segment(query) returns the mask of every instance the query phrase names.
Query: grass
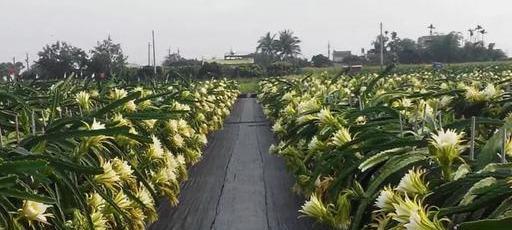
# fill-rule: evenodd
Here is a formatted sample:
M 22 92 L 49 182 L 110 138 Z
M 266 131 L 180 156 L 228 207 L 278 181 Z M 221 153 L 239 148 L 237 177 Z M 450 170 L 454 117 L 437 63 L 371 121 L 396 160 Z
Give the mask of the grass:
M 258 82 L 263 78 L 241 78 L 237 79 L 234 79 L 239 82 L 240 88 L 240 92 L 243 93 L 257 93 L 258 87 Z

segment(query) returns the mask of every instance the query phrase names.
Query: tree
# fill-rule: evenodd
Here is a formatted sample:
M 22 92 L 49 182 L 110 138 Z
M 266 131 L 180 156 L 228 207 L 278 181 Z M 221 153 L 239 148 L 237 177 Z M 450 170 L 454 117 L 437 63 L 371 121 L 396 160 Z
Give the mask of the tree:
M 343 59 L 343 63 L 347 64 L 348 65 L 357 65 L 364 64 L 365 62 L 364 57 L 359 56 L 355 55 L 349 55 Z
M 279 33 L 279 38 L 277 41 L 277 49 L 279 53 L 281 59 L 292 58 L 301 53 L 301 49 L 299 44 L 301 43 L 301 42 L 298 37 L 294 35 L 294 33 L 290 30 L 284 30 L 280 32 Z
M 57 41 L 56 43 L 43 47 L 43 50 L 38 53 L 39 59 L 35 62 L 39 67 L 41 71 L 41 77 L 46 78 L 61 78 L 66 75 L 69 75 L 73 73 L 78 74 L 82 74 L 88 65 L 88 57 L 86 53 L 81 49 L 73 46 L 65 42 Z
M 494 49 L 489 46 L 489 51 L 488 49 L 489 55 L 489 60 L 495 61 L 502 60 L 506 59 L 507 57 L 507 56 L 503 50 L 499 49 Z M 493 44 L 495 43 L 492 43 L 489 45 Z
M 390 40 L 385 47 L 385 50 L 388 51 L 388 55 L 393 63 L 399 62 L 398 61 L 398 56 L 402 49 L 402 48 L 400 45 L 401 40 L 398 36 L 397 32 L 391 32 L 391 35 Z
M 175 64 L 175 63 L 179 63 L 185 60 L 182 56 L 176 53 L 174 53 L 166 56 L 162 65 L 167 66 L 171 66 Z
M 395 59 L 391 53 L 391 49 L 389 45 L 390 41 L 390 39 L 388 36 L 389 32 L 387 30 L 382 36 L 382 38 L 380 34 L 375 37 L 375 41 L 371 42 L 372 47 L 368 52 L 368 59 L 369 63 L 376 64 L 380 63 L 380 59 L 381 39 L 382 41 L 382 45 L 384 48 L 383 52 L 384 54 L 384 61 L 388 62 L 394 59 Z M 396 38 L 398 38 L 397 32 L 393 32 L 390 34 Z
M 275 40 L 275 36 L 277 35 L 273 35 L 269 32 L 267 32 L 266 35 L 261 37 L 258 41 L 258 45 L 256 51 L 266 55 L 273 56 L 276 54 L 277 50 L 277 41 Z
M 28 69 L 21 74 L 21 78 L 25 80 L 35 79 L 42 76 L 41 75 L 42 71 L 40 66 L 36 63 L 35 63 L 30 66 L 30 69 Z
M 89 72 L 97 74 L 108 74 L 117 73 L 121 72 L 124 68 L 126 64 L 127 57 L 124 55 L 120 44 L 113 42 L 110 36 L 108 38 L 100 42 L 98 42 L 97 46 L 93 48 L 90 52 L 92 56 L 90 61 Z
M 267 67 L 269 67 L 273 62 L 281 60 L 293 61 L 297 61 L 299 60 L 293 60 L 301 51 L 299 43 L 301 42 L 297 36 L 294 36 L 293 32 L 289 30 L 284 30 L 278 33 L 280 38 L 276 39 L 276 35 L 274 35 L 270 32 L 268 32 L 258 40 L 258 44 L 256 48 L 255 61 L 258 64 Z M 299 61 L 302 65 L 304 60 Z
M 415 41 L 407 38 L 400 39 L 396 32 L 386 32 L 382 37 L 382 45 L 384 48 L 384 58 L 387 63 L 396 59 L 400 63 L 410 64 L 421 63 L 427 63 L 435 61 L 447 62 L 489 61 L 506 59 L 507 57 L 503 51 L 499 49 L 495 49 L 495 44 L 491 43 L 486 47 L 481 39 L 475 39 L 480 35 L 484 36 L 487 32 L 482 26 L 478 25 L 473 29 L 468 29 L 470 37 L 461 47 L 462 39 L 462 33 L 458 32 L 452 32 L 446 35 L 437 35 L 422 37 L 429 40 L 425 47 L 420 47 Z M 381 38 L 379 34 L 372 43 L 372 47 L 367 54 L 367 59 L 369 63 L 376 64 L 380 62 L 380 56 Z
M 205 62 L 201 67 L 199 70 L 198 75 L 199 77 L 204 79 L 215 78 L 220 78 L 222 75 L 222 66 L 215 62 L 211 63 Z
M 451 62 L 455 62 L 463 60 L 461 53 L 460 45 L 462 40 L 461 34 L 456 32 L 452 32 L 443 36 L 439 36 L 435 37 L 427 48 L 427 50 L 432 54 L 433 60 L 431 61 Z
M 485 44 L 484 39 L 484 35 L 488 33 L 485 29 L 480 30 L 479 32 L 481 35 L 481 40 L 482 44 Z
M 415 41 L 411 39 L 405 38 L 400 40 L 397 44 L 398 48 L 398 62 L 401 63 L 408 64 L 419 63 L 422 61 L 420 52 Z
M 312 57 L 311 61 L 315 67 L 325 67 L 330 66 L 332 65 L 332 61 L 327 57 L 321 54 L 319 54 Z
M 276 61 L 277 57 L 269 55 L 262 53 L 254 53 L 250 55 L 253 56 L 255 64 L 265 67 L 267 67 L 271 65 L 272 63 Z
M 471 28 L 469 30 L 468 28 L 469 36 L 469 41 L 472 42 L 473 40 L 473 38 L 475 30 Z
M 20 72 L 24 67 L 23 63 L 19 62 L 17 62 L 13 65 L 12 61 L 8 63 L 0 63 L 0 79 L 11 76 L 18 76 Z
M 369 50 L 369 52 L 377 54 L 380 53 L 381 43 L 381 35 L 377 35 L 376 39 L 372 43 L 373 48 Z M 389 37 L 386 35 L 382 35 L 382 45 L 384 48 L 384 52 L 386 52 L 385 46 L 386 47 L 389 40 Z
M 162 64 L 164 66 L 170 67 L 187 66 L 198 66 L 202 65 L 201 61 L 194 59 L 187 59 L 183 57 L 178 53 L 173 53 L 166 56 Z

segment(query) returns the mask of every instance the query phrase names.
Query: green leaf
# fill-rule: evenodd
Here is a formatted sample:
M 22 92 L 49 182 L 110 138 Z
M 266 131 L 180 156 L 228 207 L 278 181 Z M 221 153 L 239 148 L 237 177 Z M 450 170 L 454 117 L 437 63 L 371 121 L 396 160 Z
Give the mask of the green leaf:
M 55 203 L 55 200 L 49 197 L 41 195 L 15 189 L 0 189 L 0 195 L 26 200 L 29 200 L 42 203 L 51 204 Z
M 428 203 L 437 205 L 441 206 L 452 205 L 456 205 L 460 200 L 474 184 L 483 179 L 491 176 L 496 177 L 495 173 L 470 173 L 464 177 L 457 180 L 448 182 L 436 187 L 432 189 L 432 194 L 427 197 L 426 199 Z
M 1 189 L 14 186 L 16 185 L 16 180 L 17 182 L 18 177 L 14 175 L 9 175 L 11 176 L 0 177 L 0 189 Z
M 102 135 L 109 136 L 120 135 L 129 133 L 129 127 L 115 127 L 111 128 L 95 130 L 81 130 L 62 132 L 47 133 L 47 134 L 39 136 L 31 136 L 23 140 L 20 144 L 22 146 L 31 146 L 39 142 L 44 141 L 58 141 L 62 139 L 85 137 L 95 136 Z
M 507 217 L 509 218 L 497 219 L 490 219 L 474 221 L 462 223 L 457 229 L 464 230 L 482 230 L 486 229 L 493 230 L 509 230 L 512 224 L 512 217 Z
M 451 215 L 451 214 L 468 212 L 486 207 L 494 201 L 498 200 L 502 196 L 511 194 L 512 192 L 506 182 L 501 182 L 485 188 L 486 192 L 478 197 L 477 199 L 473 200 L 471 204 L 444 208 L 441 208 L 439 214 L 441 216 Z
M 140 97 L 141 96 L 141 92 L 139 91 L 132 93 L 125 97 L 115 101 L 104 107 L 92 115 L 92 117 L 100 117 L 105 114 L 112 111 L 117 108 L 132 100 L 134 100 Z
M 463 120 L 459 120 L 443 126 L 447 129 L 461 129 L 470 128 L 471 126 L 471 119 L 467 119 Z M 503 120 L 481 117 L 477 117 L 475 118 L 477 126 L 478 125 L 483 124 L 492 125 L 498 127 L 503 125 L 504 124 Z
M 378 164 L 388 160 L 391 157 L 397 154 L 403 153 L 411 149 L 409 147 L 405 147 L 403 148 L 399 148 L 387 150 L 378 153 L 368 158 L 359 165 L 358 167 L 361 172 L 363 172 L 373 167 Z
M 30 155 L 22 157 L 20 158 L 23 159 L 40 159 L 48 161 L 50 165 L 54 167 L 56 171 L 57 170 L 62 171 L 66 170 L 75 173 L 81 173 L 86 174 L 95 175 L 103 173 L 103 169 L 98 167 L 94 167 L 82 165 L 78 163 L 73 162 L 58 158 L 53 156 L 45 155 L 33 154 L 35 155 Z
M 375 86 L 378 82 L 380 80 L 387 76 L 395 67 L 395 65 L 393 64 L 389 65 L 388 65 L 385 70 L 380 73 L 379 76 L 376 77 L 370 81 L 366 89 L 365 94 L 367 94 L 370 92 L 374 92 L 374 88 Z
M 18 105 L 22 107 L 26 107 L 27 106 L 23 99 L 11 93 L 3 91 L 0 91 L 0 98 L 3 99 L 9 99 L 14 102 Z
M 477 160 L 476 163 L 476 167 L 477 169 L 481 169 L 491 163 L 496 162 L 497 157 L 497 153 L 500 151 L 502 143 L 503 132 L 499 131 L 499 132 L 495 133 L 486 143 L 480 152 L 476 156 Z M 512 128 L 512 124 L 510 123 L 506 123 L 502 128 L 509 130 Z
M 182 110 L 175 110 L 177 111 L 167 112 L 142 112 L 132 113 L 124 115 L 125 118 L 133 120 L 149 120 L 153 119 L 160 120 L 164 120 L 176 118 L 178 114 L 185 114 L 189 112 L 190 111 Z
M 490 218 L 496 218 L 503 214 L 509 210 L 512 209 L 512 197 L 509 197 L 507 198 L 501 202 L 501 204 L 487 217 Z
M 366 197 L 361 202 L 358 207 L 357 211 L 354 217 L 354 221 L 352 227 L 353 230 L 360 229 L 360 225 L 366 211 L 367 207 L 373 200 L 380 187 L 389 177 L 395 173 L 404 169 L 413 164 L 426 160 L 427 158 L 425 151 L 417 150 L 404 155 L 396 156 L 387 161 L 385 165 L 379 170 L 380 172 L 376 178 L 370 182 L 369 186 L 366 190 Z
M 150 95 L 143 98 L 136 99 L 135 102 L 136 103 L 142 102 L 143 101 L 150 100 L 156 98 L 165 97 L 163 96 L 172 95 L 170 96 L 175 97 L 180 92 L 176 92 L 168 91 L 169 92 L 159 93 L 161 94 Z
M 46 169 L 49 163 L 43 160 L 21 160 L 19 161 L 8 161 L 0 163 L 0 173 L 5 174 L 29 174 L 32 172 L 38 171 L 39 170 Z

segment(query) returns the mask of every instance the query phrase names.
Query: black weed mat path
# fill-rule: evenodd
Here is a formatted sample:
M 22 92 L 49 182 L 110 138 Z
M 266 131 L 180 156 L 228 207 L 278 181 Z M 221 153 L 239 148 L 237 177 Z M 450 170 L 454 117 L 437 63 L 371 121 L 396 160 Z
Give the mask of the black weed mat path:
M 176 207 L 170 207 L 167 201 L 163 201 L 158 211 L 161 218 L 149 228 L 155 230 L 166 229 L 186 230 L 205 229 L 228 230 L 293 230 L 314 229 L 309 220 L 303 218 L 298 219 L 298 211 L 303 200 L 292 192 L 293 178 L 286 171 L 284 161 L 275 156 L 268 154 L 268 148 L 274 141 L 268 121 L 264 117 L 260 106 L 254 98 L 240 98 L 235 105 L 232 113 L 226 122 L 224 128 L 210 136 L 208 146 L 201 161 L 190 169 L 190 179 L 183 184 L 180 199 L 180 204 Z

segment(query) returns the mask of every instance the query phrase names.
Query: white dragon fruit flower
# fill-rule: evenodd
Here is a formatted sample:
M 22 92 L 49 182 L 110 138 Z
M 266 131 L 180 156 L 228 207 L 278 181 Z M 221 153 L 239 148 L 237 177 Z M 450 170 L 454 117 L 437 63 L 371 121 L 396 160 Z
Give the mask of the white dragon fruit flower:
M 29 222 L 34 221 L 40 222 L 45 224 L 49 224 L 47 220 L 47 217 L 53 217 L 53 214 L 47 213 L 45 213 L 50 206 L 51 208 L 51 205 L 47 205 L 42 203 L 37 202 L 28 200 L 24 200 L 22 208 L 18 210 L 24 218 L 25 217 Z
M 375 206 L 379 208 L 381 211 L 388 212 L 394 211 L 394 206 L 392 205 L 396 202 L 396 198 L 397 194 L 395 194 L 395 192 L 391 187 L 387 186 L 382 190 L 381 191 L 375 202 Z
M 306 201 L 299 211 L 301 213 L 305 215 L 306 216 L 314 217 L 319 219 L 322 220 L 326 218 L 328 214 L 328 211 L 326 205 L 315 195 L 317 194 L 313 194 L 308 201 Z
M 333 136 L 331 139 L 331 143 L 336 146 L 339 147 L 340 147 L 349 142 L 352 141 L 352 138 L 348 129 L 344 127 L 341 127 Z
M 423 178 L 424 176 L 425 170 L 420 169 L 416 169 L 412 168 L 414 169 L 409 170 L 400 181 L 397 187 L 397 190 L 406 193 L 411 196 L 416 195 L 424 195 L 428 192 L 427 183 L 426 185 Z

